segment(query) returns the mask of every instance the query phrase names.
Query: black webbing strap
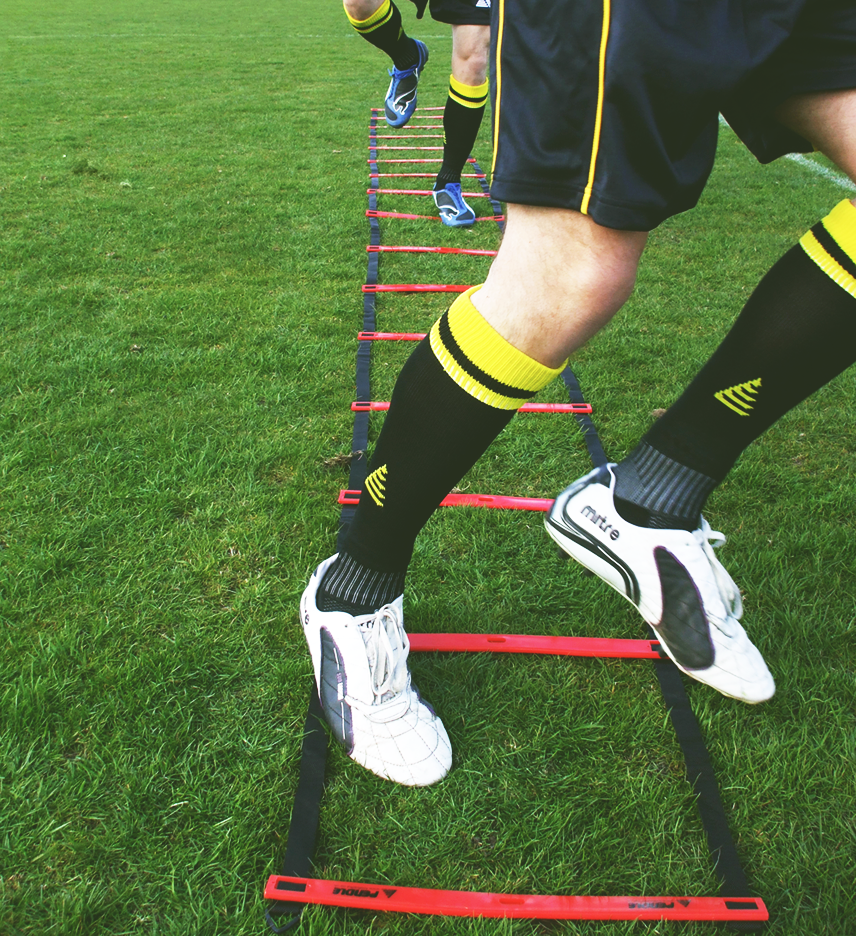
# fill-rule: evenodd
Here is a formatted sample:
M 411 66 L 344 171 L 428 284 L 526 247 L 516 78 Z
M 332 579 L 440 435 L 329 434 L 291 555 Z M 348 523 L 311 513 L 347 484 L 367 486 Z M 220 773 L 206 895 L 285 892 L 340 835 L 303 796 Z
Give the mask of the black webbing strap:
M 577 413 L 575 417 L 582 432 L 591 461 L 594 467 L 600 467 L 608 462 L 595 425 L 588 414 Z M 567 365 L 560 375 L 567 389 L 571 403 L 581 403 L 585 402 L 578 380 L 568 365 Z
M 304 730 L 298 783 L 281 874 L 285 876 L 310 877 L 315 852 L 323 791 L 328 740 L 316 687 L 313 679 Z M 369 412 L 358 412 L 354 414 L 349 481 L 349 489 L 356 490 L 361 488 L 367 474 Z M 266 919 L 273 933 L 284 933 L 298 925 L 305 905 L 283 901 L 274 901 L 266 911 Z M 356 400 L 367 403 L 371 399 L 370 370 L 372 341 L 360 341 L 358 345 L 356 368 Z M 376 331 L 375 293 L 364 293 L 363 308 L 363 331 Z M 373 116 L 370 122 L 370 174 L 377 175 L 376 149 L 377 119 Z M 339 548 L 355 511 L 355 507 L 343 507 L 340 516 L 338 540 Z M 369 252 L 366 283 L 370 285 L 378 284 L 378 253 Z M 380 226 L 377 218 L 371 217 L 370 221 L 370 245 L 380 245 Z M 373 190 L 369 195 L 369 208 L 377 211 L 377 195 Z M 378 180 L 372 178 L 370 188 L 378 189 Z
M 668 658 L 654 663 L 660 688 L 685 760 L 687 776 L 697 797 L 697 803 L 714 869 L 720 881 L 721 896 L 739 898 L 752 896 L 736 850 L 720 795 L 719 787 L 698 722 L 691 708 L 680 671 Z M 593 466 L 598 467 L 608 462 L 593 420 L 589 414 L 575 414 L 586 444 Z M 570 368 L 566 367 L 561 374 L 572 402 L 585 402 L 578 380 Z M 764 924 L 756 921 L 736 921 L 728 924 L 729 929 L 742 932 L 754 932 L 764 928 Z M 657 635 L 649 626 L 649 638 L 658 640 Z
M 696 718 L 692 710 L 680 672 L 670 659 L 653 663 L 669 715 L 684 756 L 687 778 L 693 787 L 715 872 L 720 881 L 720 894 L 724 897 L 752 897 L 751 891 L 744 873 L 728 823 L 716 777 Z M 728 924 L 729 929 L 740 932 L 756 932 L 762 930 L 766 924 L 756 921 L 736 921 Z M 649 627 L 649 634 L 652 639 L 657 639 L 656 633 Z
M 324 786 L 328 739 L 322 720 L 322 714 L 317 692 L 313 679 L 310 696 L 309 706 L 304 727 L 298 783 L 292 813 L 281 874 L 285 876 L 306 877 L 311 875 L 320 815 L 320 807 Z M 279 934 L 298 926 L 305 904 L 274 900 L 266 909 L 266 919 L 273 932 Z
M 740 898 L 752 897 L 728 824 L 713 767 L 679 671 L 669 659 L 654 663 L 661 690 L 685 760 L 687 775 L 694 791 L 722 896 Z M 315 852 L 324 784 L 327 738 L 316 688 L 313 681 L 304 729 L 299 776 L 283 864 L 282 876 L 310 877 Z M 360 489 L 366 477 L 369 413 L 356 412 L 354 421 L 349 486 L 351 490 Z M 283 933 L 299 924 L 304 905 L 283 901 L 273 901 L 266 912 L 266 920 L 275 934 Z M 597 468 L 608 462 L 595 425 L 589 414 L 575 414 L 593 464 Z M 372 341 L 359 342 L 356 381 L 357 401 L 370 401 L 370 366 Z M 561 375 L 572 403 L 585 403 L 578 379 L 567 366 Z M 375 293 L 364 293 L 363 331 L 375 331 Z M 366 283 L 376 285 L 378 276 L 378 253 L 369 253 Z M 728 928 L 735 931 L 754 932 L 765 928 L 760 922 L 730 922 Z M 340 545 L 355 508 L 345 506 L 341 513 L 339 536 Z M 370 218 L 372 246 L 380 245 L 380 226 L 377 218 Z M 491 199 L 498 226 L 502 229 L 501 206 Z M 370 151 L 371 174 L 377 174 L 376 149 Z M 369 208 L 377 210 L 377 195 L 373 190 L 369 195 Z M 372 117 L 370 135 L 375 146 L 377 119 Z M 371 179 L 371 189 L 378 189 L 378 179 Z M 483 190 L 489 192 L 486 181 L 480 178 Z
M 488 195 L 496 222 L 501 232 L 504 232 L 505 223 L 503 219 L 502 204 L 491 196 L 489 184 L 485 178 L 478 178 L 478 182 L 483 192 Z M 481 175 L 483 171 L 480 167 L 477 161 L 474 160 L 471 164 L 475 172 Z
M 350 471 L 348 485 L 350 490 L 360 490 L 366 478 L 368 461 L 367 456 L 370 411 L 359 412 L 355 412 L 352 438 Z M 367 402 L 371 400 L 370 372 L 372 341 L 359 341 L 356 360 L 356 402 Z M 372 332 L 376 330 L 376 293 L 366 291 L 363 295 L 363 331 Z M 370 122 L 370 147 L 369 164 L 371 177 L 378 174 L 376 143 L 377 129 L 377 118 L 373 116 Z M 340 515 L 337 549 L 341 550 L 345 535 L 356 510 L 355 506 L 343 506 Z M 379 252 L 368 252 L 366 285 L 378 285 Z M 380 226 L 378 218 L 369 216 L 370 232 L 370 246 L 380 246 Z M 370 211 L 377 211 L 378 207 L 376 189 L 380 188 L 378 178 L 371 178 L 368 202 Z

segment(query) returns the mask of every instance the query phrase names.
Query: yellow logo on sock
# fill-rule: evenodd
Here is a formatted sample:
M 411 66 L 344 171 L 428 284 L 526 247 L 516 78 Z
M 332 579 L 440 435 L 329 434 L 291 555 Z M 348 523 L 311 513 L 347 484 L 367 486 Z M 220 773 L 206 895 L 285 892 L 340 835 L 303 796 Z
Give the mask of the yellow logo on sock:
M 382 465 L 368 476 L 365 483 L 365 487 L 377 506 L 382 507 L 385 496 L 385 482 L 388 470 L 386 465 Z
M 762 382 L 761 377 L 725 389 L 714 394 L 715 398 L 740 416 L 748 416 L 754 405 L 755 400 Z

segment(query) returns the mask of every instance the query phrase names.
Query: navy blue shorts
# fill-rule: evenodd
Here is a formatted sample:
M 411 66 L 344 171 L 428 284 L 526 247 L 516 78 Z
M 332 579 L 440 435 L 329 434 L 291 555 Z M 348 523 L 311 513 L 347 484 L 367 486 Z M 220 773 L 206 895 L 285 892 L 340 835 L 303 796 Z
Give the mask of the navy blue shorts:
M 436 21 L 454 25 L 490 25 L 491 19 L 491 0 L 411 0 L 417 7 L 417 17 L 421 19 L 425 8 L 428 5 L 431 18 Z
M 574 209 L 590 215 L 600 225 L 623 230 L 650 230 L 670 216 L 695 206 L 713 167 L 720 112 L 762 163 L 789 152 L 811 151 L 811 144 L 774 120 L 774 107 L 795 94 L 856 87 L 856 0 L 612 0 L 494 0 L 491 79 L 495 146 L 492 194 L 505 202 Z

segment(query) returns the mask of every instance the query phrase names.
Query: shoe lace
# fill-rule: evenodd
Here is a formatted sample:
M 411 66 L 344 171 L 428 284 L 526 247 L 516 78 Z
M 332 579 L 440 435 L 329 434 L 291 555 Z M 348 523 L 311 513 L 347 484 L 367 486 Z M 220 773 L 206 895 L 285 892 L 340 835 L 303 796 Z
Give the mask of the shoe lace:
M 375 614 L 365 635 L 365 641 L 370 669 L 372 688 L 377 702 L 389 701 L 407 688 L 409 681 L 409 673 L 407 665 L 410 643 L 399 616 L 390 605 L 386 605 Z
M 388 75 L 393 78 L 396 82 L 400 82 L 403 79 L 415 75 L 419 64 L 418 64 L 405 69 L 392 68 L 387 71 Z
M 718 589 L 727 610 L 733 618 L 738 619 L 742 616 L 742 600 L 738 587 L 727 571 L 718 559 L 714 552 L 726 542 L 726 537 L 721 532 L 712 530 L 706 519 L 702 515 L 700 528 L 694 532 L 694 536 L 706 555 L 712 569 Z

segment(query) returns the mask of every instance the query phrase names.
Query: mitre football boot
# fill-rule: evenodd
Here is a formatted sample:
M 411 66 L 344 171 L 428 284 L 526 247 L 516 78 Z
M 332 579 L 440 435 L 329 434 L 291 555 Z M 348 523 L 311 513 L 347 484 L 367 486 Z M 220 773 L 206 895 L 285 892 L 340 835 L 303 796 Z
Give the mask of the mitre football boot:
M 313 574 L 300 602 L 301 620 L 313 663 L 314 674 L 324 715 L 336 739 L 350 757 L 380 777 L 408 786 L 424 786 L 436 783 L 448 773 L 452 759 L 451 746 L 442 722 L 429 705 L 422 700 L 412 682 L 407 663 L 409 640 L 403 626 L 402 596 L 371 614 L 353 615 L 340 611 L 322 612 L 317 608 L 316 593 L 325 572 L 337 557 L 333 556 L 321 564 Z
M 738 620 L 743 611 L 739 590 L 712 550 L 725 542 L 725 536 L 712 530 L 703 516 L 696 531 L 644 528 L 625 521 L 614 506 L 615 476 L 609 464 L 587 474 L 558 495 L 545 521 L 547 531 L 562 549 L 632 602 L 652 627 L 666 653 L 684 673 L 728 696 L 750 703 L 763 702 L 774 695 L 775 683 L 759 651 L 750 641 Z

